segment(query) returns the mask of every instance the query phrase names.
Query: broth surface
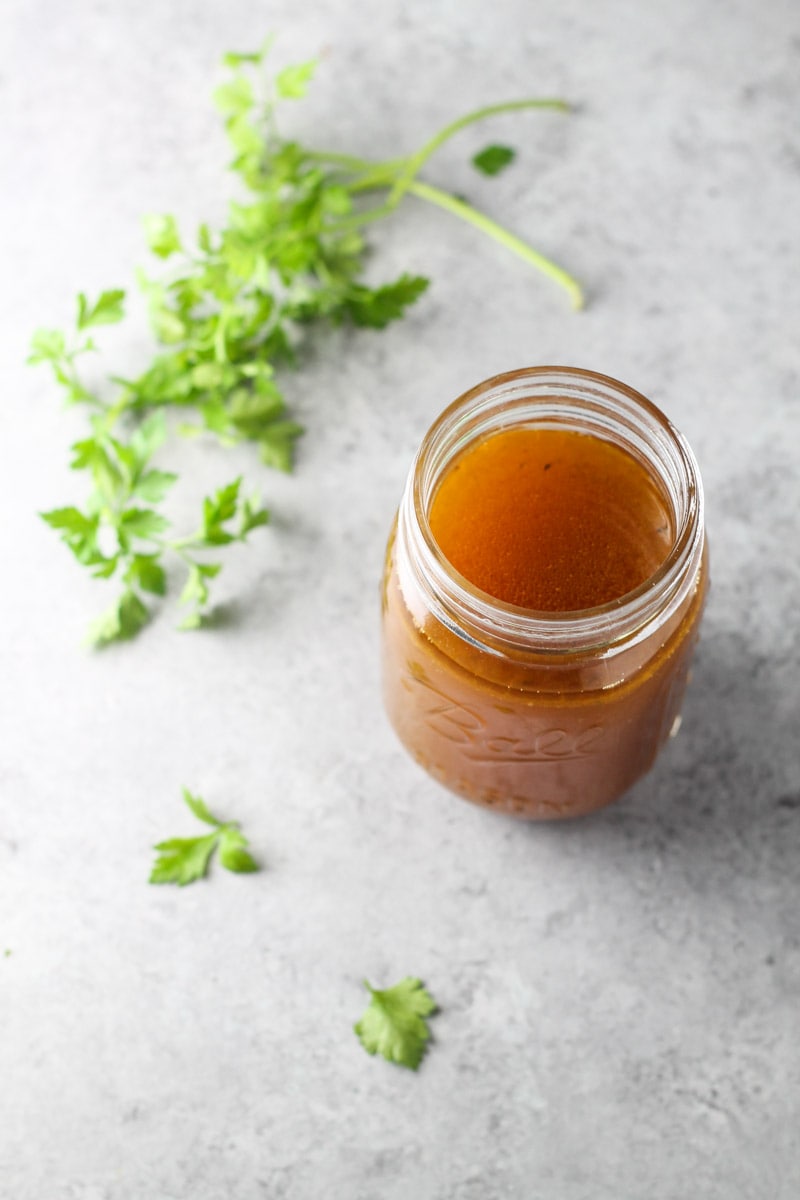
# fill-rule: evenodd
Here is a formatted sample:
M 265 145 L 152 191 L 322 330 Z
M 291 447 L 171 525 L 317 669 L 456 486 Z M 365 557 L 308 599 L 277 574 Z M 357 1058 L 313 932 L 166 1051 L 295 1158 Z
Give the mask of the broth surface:
M 497 432 L 467 448 L 448 470 L 434 494 L 429 516 L 433 536 L 451 565 L 477 588 L 500 600 L 534 611 L 572 611 L 604 605 L 630 592 L 648 579 L 669 553 L 674 537 L 669 504 L 649 473 L 629 452 L 599 437 L 569 430 L 520 428 Z

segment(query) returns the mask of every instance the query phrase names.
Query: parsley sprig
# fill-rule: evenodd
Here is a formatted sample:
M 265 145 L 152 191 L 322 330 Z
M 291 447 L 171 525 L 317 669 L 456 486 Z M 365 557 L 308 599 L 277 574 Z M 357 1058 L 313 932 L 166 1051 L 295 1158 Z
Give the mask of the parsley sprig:
M 382 329 L 402 315 L 429 286 L 426 277 L 407 274 L 373 288 L 363 283 L 367 226 L 391 214 L 408 194 L 435 204 L 493 237 L 564 287 L 577 307 L 583 302 L 580 286 L 566 271 L 466 202 L 418 177 L 431 155 L 460 129 L 496 114 L 532 108 L 568 111 L 561 99 L 529 99 L 488 106 L 451 122 L 412 155 L 377 162 L 305 147 L 280 135 L 275 114 L 279 105 L 303 97 L 316 65 L 312 60 L 265 76 L 268 42 L 259 52 L 223 56 L 229 76 L 214 94 L 234 153 L 231 168 L 242 186 L 242 194 L 230 203 L 227 224 L 216 232 L 206 224 L 187 234 L 171 214 L 150 215 L 144 224 L 151 254 L 164 265 L 158 276 L 138 273 L 158 348 L 146 370 L 131 379 L 112 375 L 100 387 L 89 387 L 79 370 L 81 358 L 97 350 L 91 331 L 123 320 L 126 295 L 122 289 L 106 289 L 95 302 L 79 294 L 73 335 L 45 328 L 34 335 L 29 362 L 49 365 L 68 402 L 86 408 L 89 434 L 74 444 L 72 467 L 89 477 L 89 495 L 83 507 L 65 506 L 42 514 L 82 565 L 100 579 L 117 578 L 121 587 L 115 602 L 92 626 L 90 637 L 97 645 L 133 636 L 149 621 L 151 597 L 164 597 L 175 576 L 168 562 L 184 567 L 181 600 L 190 609 L 181 627 L 196 628 L 208 617 L 210 584 L 223 567 L 219 560 L 207 561 L 205 552 L 242 540 L 270 518 L 255 496 L 243 497 L 240 478 L 205 499 L 198 529 L 188 537 L 169 537 L 170 522 L 161 507 L 177 476 L 152 462 L 169 429 L 213 435 L 223 446 L 254 441 L 263 464 L 291 471 L 295 442 L 303 430 L 288 411 L 280 380 L 284 369 L 298 365 L 308 327 L 322 323 Z M 499 170 L 495 147 L 488 164 Z M 178 414 L 168 426 L 166 412 Z
M 155 884 L 172 883 L 184 886 L 206 876 L 214 853 L 218 851 L 220 864 L 229 871 L 236 873 L 251 873 L 259 870 L 259 866 L 246 848 L 249 842 L 241 832 L 237 822 L 222 822 L 210 812 L 203 799 L 184 788 L 182 798 L 195 816 L 214 830 L 211 834 L 187 838 L 173 838 L 157 843 L 154 849 L 159 852 L 150 876 L 150 882 Z

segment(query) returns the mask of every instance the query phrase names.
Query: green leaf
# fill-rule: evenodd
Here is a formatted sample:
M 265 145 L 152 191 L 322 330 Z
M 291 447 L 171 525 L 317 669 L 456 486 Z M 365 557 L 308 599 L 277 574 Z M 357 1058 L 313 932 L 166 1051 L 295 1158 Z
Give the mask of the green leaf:
M 103 579 L 112 577 L 115 573 L 120 561 L 120 555 L 115 556 L 104 560 L 100 559 L 100 565 L 94 566 L 91 573 L 93 578 Z
M 191 793 L 185 786 L 182 791 L 184 801 L 196 817 L 202 821 L 216 828 L 220 828 L 222 824 L 210 811 L 202 798 Z
M 426 1020 L 436 1009 L 436 1003 L 417 978 L 407 977 L 389 989 L 376 990 L 365 980 L 365 985 L 371 995 L 370 1005 L 354 1029 L 365 1049 L 371 1054 L 379 1053 L 389 1061 L 416 1070 L 424 1055 L 430 1035 Z
M 182 620 L 176 627 L 179 631 L 192 631 L 203 627 L 204 623 L 204 615 L 199 611 L 193 611 L 185 616 Z
M 207 581 L 220 573 L 222 566 L 218 563 L 194 563 L 191 567 L 184 587 L 180 597 L 180 604 L 187 604 L 194 603 L 200 608 L 208 602 L 209 592 Z M 195 628 L 200 622 L 194 620 L 195 613 L 185 619 L 182 628 Z
M 192 384 L 199 389 L 210 389 L 218 387 L 222 384 L 224 377 L 224 368 L 220 363 L 212 362 L 198 364 L 192 371 Z
M 179 477 L 174 473 L 151 469 L 142 475 L 137 481 L 133 489 L 136 496 L 151 503 L 159 503 Z
M 121 289 L 104 290 L 94 305 L 90 304 L 84 292 L 78 295 L 78 305 L 77 328 L 81 330 L 100 325 L 117 323 L 124 318 L 124 303 L 126 292 Z
M 213 498 L 205 498 L 203 504 L 203 535 L 206 542 L 212 545 L 224 544 L 233 540 L 233 536 L 222 528 L 223 524 L 235 516 L 237 508 L 241 476 L 216 492 Z
M 270 514 L 266 508 L 259 507 L 259 501 L 257 495 L 245 499 L 241 507 L 239 537 L 243 540 L 249 532 L 258 527 L 269 524 Z
M 211 858 L 218 841 L 218 835 L 214 833 L 202 837 L 190 838 L 173 838 L 156 844 L 154 849 L 160 852 L 151 872 L 149 882 L 156 884 L 171 883 L 184 886 L 206 876 Z
M 130 440 L 130 445 L 137 463 L 142 466 L 148 461 L 164 441 L 167 435 L 167 425 L 165 416 L 163 412 L 154 412 L 143 421 L 134 432 Z
M 81 564 L 92 567 L 102 564 L 101 568 L 93 573 L 99 576 L 112 574 L 115 566 L 114 559 L 106 560 L 105 556 L 100 552 L 97 541 L 100 521 L 99 514 L 88 515 L 73 507 L 65 507 L 40 514 L 47 524 L 61 533 L 62 540 Z
M 165 306 L 156 306 L 150 309 L 151 324 L 158 339 L 165 345 L 174 345 L 186 339 L 188 328 L 186 324 L 176 313 Z
M 491 176 L 497 175 L 512 163 L 516 156 L 515 150 L 508 146 L 492 144 L 473 156 L 472 163 L 479 171 L 486 175 Z
M 31 351 L 27 361 L 30 365 L 46 361 L 55 363 L 64 358 L 66 351 L 66 344 L 64 334 L 58 330 L 40 329 L 34 333 L 31 343 Z
M 236 74 L 229 80 L 218 87 L 213 94 L 214 103 L 221 113 L 226 116 L 238 116 L 250 110 L 254 104 L 254 97 L 252 85 L 248 79 L 242 74 Z
M 274 42 L 274 34 L 270 34 L 265 39 L 259 51 L 253 52 L 228 52 L 223 55 L 222 61 L 223 65 L 233 68 L 243 65 L 260 65 L 268 55 Z
M 62 530 L 71 535 L 84 536 L 97 529 L 97 519 L 88 517 L 75 507 L 69 506 L 56 509 L 39 514 L 53 529 Z
M 246 387 L 237 388 L 232 392 L 228 403 L 227 412 L 230 422 L 247 437 L 258 438 L 261 432 L 275 424 L 277 418 L 283 413 L 285 405 L 281 392 L 271 381 L 264 379 L 259 381 L 257 389 L 253 390 Z
M 303 63 L 285 68 L 276 75 L 275 85 L 278 96 L 283 99 L 295 99 L 302 98 L 306 93 L 308 85 L 314 73 L 318 60 L 310 60 Z
M 115 509 L 126 488 L 125 475 L 119 463 L 113 458 L 108 445 L 97 439 L 86 439 L 72 445 L 73 457 L 70 465 L 73 470 L 88 470 L 98 494 L 111 509 Z
M 253 155 L 257 160 L 264 151 L 264 141 L 263 137 L 250 119 L 247 111 L 242 111 L 227 122 L 227 131 L 228 137 L 233 147 L 242 155 Z
M 239 831 L 234 826 L 226 826 L 222 831 L 220 840 L 219 851 L 220 862 L 223 867 L 235 873 L 252 873 L 259 870 L 258 864 L 245 848 L 247 841 Z
M 133 591 L 124 593 L 120 601 L 119 606 L 120 636 L 124 638 L 130 638 L 136 635 L 149 619 L 149 609 Z
M 360 285 L 353 285 L 349 290 L 345 304 L 345 310 L 356 325 L 381 329 L 385 328 L 391 321 L 399 318 L 403 315 L 405 308 L 414 303 L 427 288 L 430 281 L 423 277 L 403 274 L 398 280 L 373 290 Z
M 143 221 L 146 239 L 150 250 L 160 258 L 166 258 L 182 249 L 177 223 L 174 216 L 170 214 L 151 214 L 144 217 Z
M 120 519 L 120 527 L 128 536 L 150 539 L 164 532 L 169 526 L 170 522 L 164 517 L 153 509 L 129 508 L 124 511 Z
M 91 624 L 89 631 L 89 641 L 98 648 L 115 641 L 130 639 L 142 629 L 149 619 L 150 613 L 146 606 L 134 592 L 126 590 L 111 607 Z
M 257 65 L 261 63 L 263 56 L 262 52 L 248 52 L 244 53 L 234 52 L 226 52 L 222 58 L 223 65 L 230 68 L 236 67 L 247 64 L 252 65 Z
M 166 593 L 167 587 L 166 573 L 158 561 L 158 555 L 134 555 L 125 575 L 126 581 L 135 586 L 139 586 L 142 590 L 152 594 L 162 596 Z
M 294 444 L 299 436 L 304 432 L 304 427 L 292 421 L 275 421 L 258 437 L 261 460 L 267 465 L 286 472 L 291 472 L 293 462 Z

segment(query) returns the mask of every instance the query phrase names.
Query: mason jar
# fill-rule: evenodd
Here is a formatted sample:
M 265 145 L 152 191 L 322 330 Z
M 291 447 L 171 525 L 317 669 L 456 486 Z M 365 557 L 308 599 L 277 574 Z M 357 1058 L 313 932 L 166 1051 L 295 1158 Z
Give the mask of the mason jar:
M 408 752 L 436 781 L 476 804 L 527 819 L 565 818 L 588 813 L 618 798 L 650 769 L 663 743 L 676 731 L 708 584 L 701 481 L 694 457 L 684 438 L 657 407 L 633 389 L 609 377 L 576 368 L 542 366 L 513 371 L 479 384 L 451 404 L 428 430 L 413 463 L 388 544 L 382 588 L 382 645 L 385 706 L 391 723 Z M 546 429 L 579 432 L 620 447 L 646 470 L 671 515 L 671 533 L 665 556 L 644 583 L 600 606 L 566 611 L 536 611 L 501 600 L 474 585 L 449 562 L 431 530 L 431 507 L 442 481 L 468 451 L 496 433 L 516 429 Z

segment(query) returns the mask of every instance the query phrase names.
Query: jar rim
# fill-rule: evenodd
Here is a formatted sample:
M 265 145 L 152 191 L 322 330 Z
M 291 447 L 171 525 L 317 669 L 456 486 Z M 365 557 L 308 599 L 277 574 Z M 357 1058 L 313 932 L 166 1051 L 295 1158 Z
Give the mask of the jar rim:
M 657 615 L 680 604 L 685 594 L 687 580 L 697 575 L 703 551 L 703 490 L 696 459 L 684 437 L 660 409 L 639 392 L 611 376 L 582 368 L 544 365 L 517 369 L 493 376 L 465 392 L 444 409 L 425 434 L 411 470 L 401 513 L 414 538 L 420 581 L 445 622 L 485 648 L 499 653 L 508 644 L 548 653 L 609 646 L 635 636 Z M 681 512 L 674 511 L 675 535 L 671 548 L 656 570 L 633 591 L 597 607 L 553 612 L 529 609 L 503 601 L 475 586 L 452 565 L 438 545 L 429 523 L 429 502 L 444 465 L 448 438 L 458 452 L 480 436 L 496 415 L 519 409 L 530 415 L 570 410 L 574 415 L 584 413 L 610 430 L 616 421 L 649 448 L 655 448 L 661 457 L 647 464 L 663 485 L 665 470 L 672 475 L 671 501 L 680 500 Z

